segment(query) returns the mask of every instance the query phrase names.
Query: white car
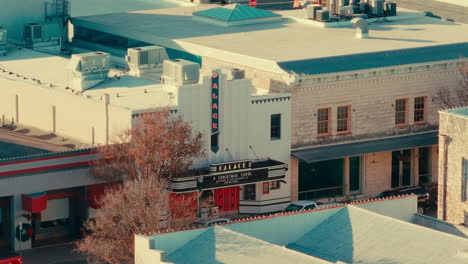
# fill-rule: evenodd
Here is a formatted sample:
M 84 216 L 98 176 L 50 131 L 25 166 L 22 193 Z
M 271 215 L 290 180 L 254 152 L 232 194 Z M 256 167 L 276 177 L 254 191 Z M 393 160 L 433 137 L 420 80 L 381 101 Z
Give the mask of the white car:
M 282 211 L 285 212 L 302 211 L 314 209 L 318 209 L 326 207 L 341 205 L 343 204 L 341 203 L 336 202 L 330 203 L 317 205 L 317 203 L 312 201 L 306 200 L 302 200 L 294 202 L 293 202 L 285 209 Z

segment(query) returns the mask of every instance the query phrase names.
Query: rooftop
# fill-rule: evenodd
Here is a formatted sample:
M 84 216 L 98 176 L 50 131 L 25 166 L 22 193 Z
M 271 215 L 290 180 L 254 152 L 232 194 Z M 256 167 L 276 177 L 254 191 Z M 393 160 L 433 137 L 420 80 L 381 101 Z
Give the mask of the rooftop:
M 264 217 L 205 228 L 160 234 L 151 236 L 136 236 L 136 242 L 150 250 L 158 250 L 166 254 L 164 261 L 176 264 L 189 263 L 220 263 L 233 264 L 254 262 L 259 263 L 284 263 L 287 258 L 287 263 L 350 263 L 369 264 L 373 263 L 386 264 L 413 264 L 440 263 L 461 264 L 467 262 L 468 239 L 463 236 L 457 236 L 424 227 L 414 224 L 417 200 L 416 195 L 385 200 L 370 201 L 304 212 Z M 139 243 L 140 239 L 149 239 L 143 243 Z
M 383 67 L 389 64 L 406 64 L 420 61 L 419 48 L 441 46 L 453 44 L 468 43 L 468 25 L 443 20 L 422 15 L 404 19 L 390 20 L 390 22 L 372 23 L 370 27 L 370 39 L 356 39 L 354 30 L 351 25 L 340 28 L 322 28 L 287 17 L 287 11 L 282 12 L 283 20 L 259 24 L 230 27 L 217 26 L 198 21 L 192 21 L 192 13 L 209 8 L 203 6 L 152 10 L 125 13 L 73 18 L 72 23 L 79 26 L 92 28 L 92 29 L 175 49 L 184 50 L 202 56 L 223 57 L 232 62 L 247 65 L 279 73 L 291 70 L 285 63 L 299 61 L 351 56 L 345 59 L 335 59 L 336 62 L 345 64 L 348 71 L 361 64 L 355 63 L 357 54 L 366 54 L 365 61 L 372 60 L 370 67 Z M 461 54 L 459 49 L 445 56 L 430 50 L 425 51 L 425 59 L 436 60 L 458 59 L 462 56 L 468 56 L 467 48 L 463 45 Z M 399 56 L 400 60 L 387 60 L 394 57 L 388 51 L 410 50 Z M 414 13 L 414 11 L 399 9 L 399 13 L 404 18 L 406 13 Z M 294 68 L 296 73 L 301 73 L 303 66 L 299 65 L 298 69 Z M 271 43 L 275 43 L 275 49 L 266 49 Z M 452 50 L 449 46 L 445 51 Z
M 272 12 L 243 5 L 239 4 L 231 4 L 226 6 L 203 10 L 192 13 L 195 15 L 202 16 L 223 21 L 237 21 L 246 20 L 259 19 L 271 17 L 277 17 L 281 15 Z
M 444 111 L 447 112 L 447 113 L 468 118 L 468 107 L 463 107 L 459 108 L 455 108 L 446 110 Z
M 75 93 L 71 89 L 66 87 L 71 87 L 71 73 L 67 68 L 69 62 L 69 58 L 49 54 L 22 48 L 23 49 L 14 48 L 10 46 L 8 52 L 8 56 L 0 62 L 0 68 L 6 70 L 6 72 L 0 71 L 0 78 L 3 78 L 21 82 L 27 85 L 33 85 L 45 89 L 52 89 L 56 91 L 71 94 Z M 110 78 L 102 83 L 75 96 L 83 96 L 100 101 L 102 96 L 106 93 L 111 95 L 110 104 L 118 106 L 128 108 L 135 111 L 141 111 L 161 107 L 168 107 L 177 105 L 177 96 L 175 96 L 168 91 L 158 82 L 125 75 L 122 72 L 114 70 L 109 74 Z
M 10 158 L 23 156 L 49 153 L 63 151 L 68 151 L 73 149 L 87 147 L 88 145 L 78 142 L 74 140 L 57 136 L 49 132 L 46 132 L 36 128 L 30 127 L 5 124 L 5 127 L 0 128 L 0 159 Z

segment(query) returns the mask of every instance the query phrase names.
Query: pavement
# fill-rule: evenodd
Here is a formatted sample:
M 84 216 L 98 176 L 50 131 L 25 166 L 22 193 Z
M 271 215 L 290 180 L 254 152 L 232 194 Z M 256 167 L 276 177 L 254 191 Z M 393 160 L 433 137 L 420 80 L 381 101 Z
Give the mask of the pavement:
M 88 264 L 86 257 L 74 251 L 75 248 L 73 243 L 67 243 L 63 244 L 36 248 L 22 251 L 21 254 L 23 258 L 23 264 Z
M 451 20 L 461 23 L 468 24 L 468 7 L 447 3 L 438 1 L 430 0 L 396 0 L 398 8 L 399 7 L 420 11 L 432 13 L 433 16 Z

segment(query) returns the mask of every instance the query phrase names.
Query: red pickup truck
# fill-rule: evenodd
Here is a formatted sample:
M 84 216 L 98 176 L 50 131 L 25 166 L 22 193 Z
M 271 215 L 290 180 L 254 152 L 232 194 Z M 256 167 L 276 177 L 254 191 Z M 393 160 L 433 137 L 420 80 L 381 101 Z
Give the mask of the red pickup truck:
M 10 252 L 4 253 L 5 252 L 0 252 L 0 264 L 23 264 L 22 257 L 15 253 L 8 253 Z

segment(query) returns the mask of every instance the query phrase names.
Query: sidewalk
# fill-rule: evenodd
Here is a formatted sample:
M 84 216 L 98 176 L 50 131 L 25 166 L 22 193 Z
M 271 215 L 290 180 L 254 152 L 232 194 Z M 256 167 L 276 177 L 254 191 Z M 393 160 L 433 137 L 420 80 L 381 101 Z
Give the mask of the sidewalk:
M 23 258 L 23 264 L 87 264 L 86 257 L 83 256 L 73 251 L 74 249 L 74 243 L 68 243 L 66 244 L 57 245 L 51 246 L 43 247 L 26 250 L 21 253 Z

